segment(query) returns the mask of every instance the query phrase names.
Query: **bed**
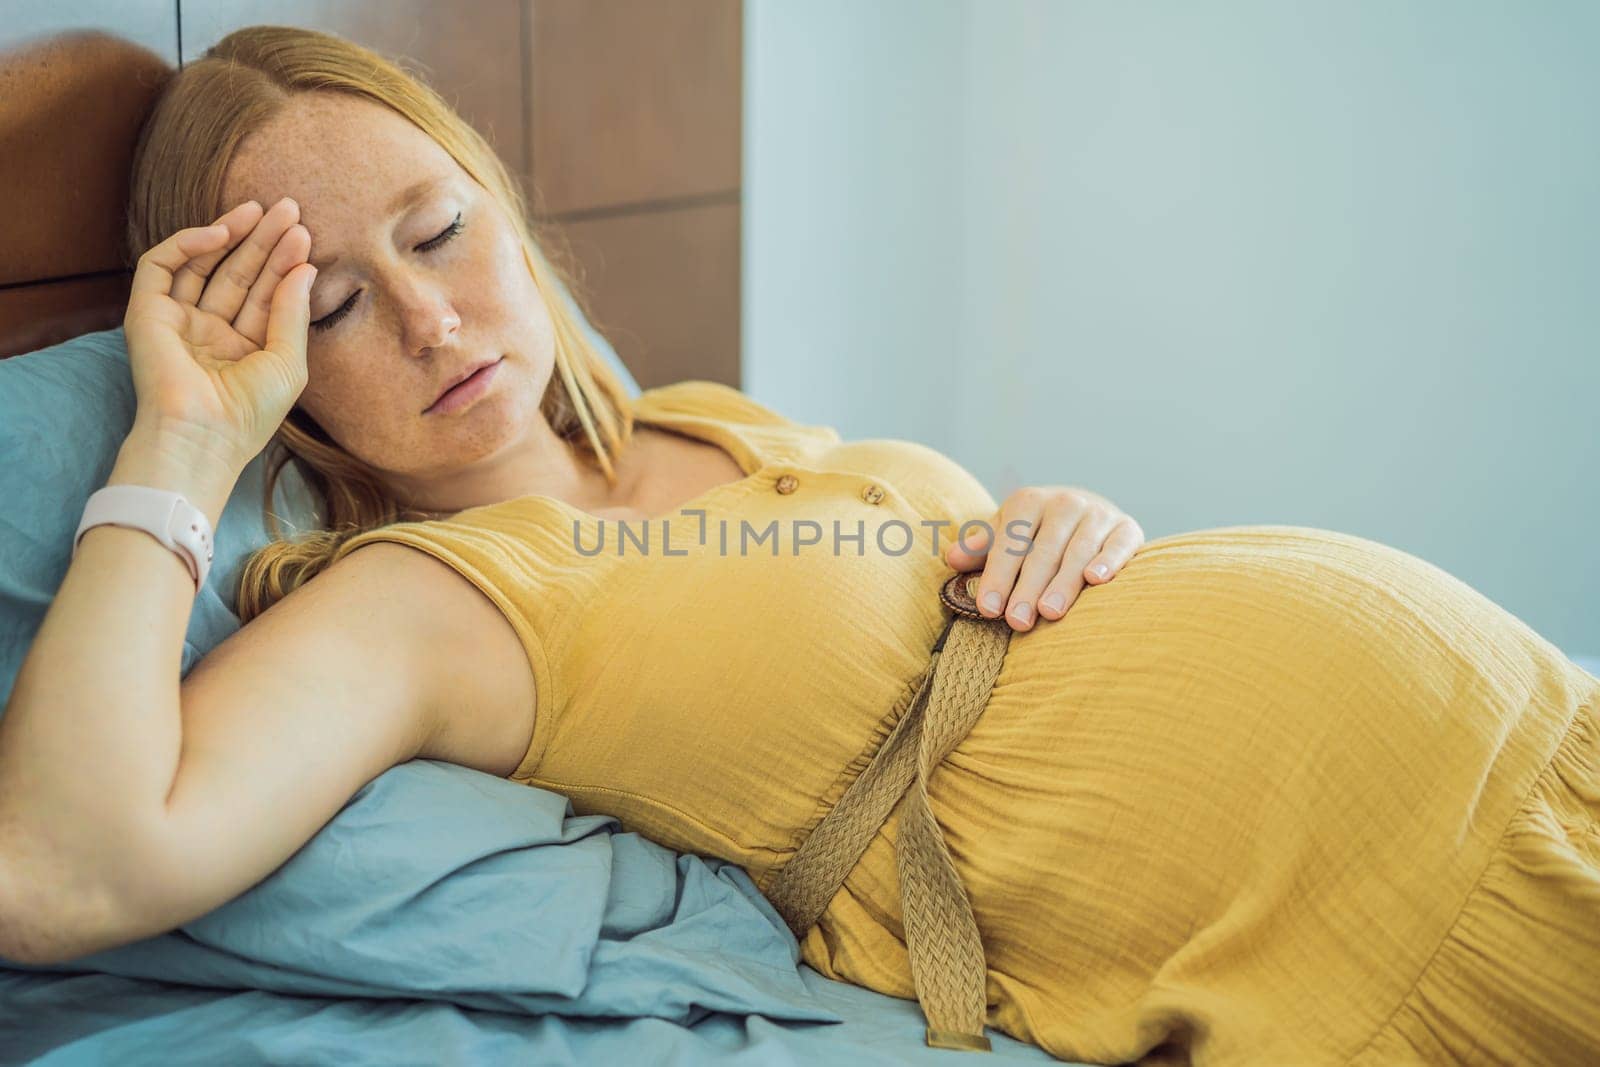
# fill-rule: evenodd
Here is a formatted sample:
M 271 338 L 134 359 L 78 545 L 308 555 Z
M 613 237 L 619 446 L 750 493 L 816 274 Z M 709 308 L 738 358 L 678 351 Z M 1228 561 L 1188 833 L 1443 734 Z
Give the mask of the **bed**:
M 798 962 L 793 939 L 740 869 L 669 851 L 598 817 L 572 817 L 564 798 L 448 764 L 416 760 L 378 777 L 281 869 L 230 903 L 175 932 L 57 968 L 0 967 L 0 1062 L 49 1064 L 758 1063 L 910 1064 L 950 1056 L 923 1046 L 924 1021 L 916 1005 L 822 978 Z M 999 1061 L 1051 1061 L 1036 1048 L 994 1035 Z
M 742 870 L 719 861 L 672 852 L 601 817 L 575 817 L 565 798 L 447 763 L 412 761 L 373 779 L 291 860 L 238 898 L 174 932 L 53 967 L 0 961 L 0 1064 L 809 1063 L 910 1064 L 950 1059 L 924 1045 L 918 1005 L 825 979 L 801 963 L 793 936 Z M 177 3 L 53 5 L 0 30 L 0 211 L 0 431 L 0 699 L 2 703 L 69 562 L 70 535 L 89 493 L 103 482 L 134 413 L 121 320 L 130 275 L 118 244 L 128 164 L 138 124 L 172 66 L 236 24 L 297 18 L 369 43 L 433 48 L 419 62 L 525 176 L 535 143 L 547 146 L 596 100 L 580 91 L 543 95 L 527 117 L 495 96 L 476 48 L 506 46 L 525 64 L 532 33 L 571 70 L 585 68 L 581 47 L 648 56 L 652 37 L 721 52 L 705 69 L 728 71 L 728 41 L 739 42 L 737 0 L 660 5 L 503 2 L 479 5 L 478 38 L 430 45 L 437 9 L 412 3 L 421 30 L 368 4 L 213 5 L 177 16 Z M 589 283 L 607 331 L 590 333 L 632 388 L 694 376 L 737 383 L 737 104 L 711 113 L 734 130 L 732 191 L 714 132 L 669 137 L 697 157 L 687 171 L 663 159 L 656 168 L 667 193 L 711 187 L 680 209 L 655 201 L 596 220 L 583 172 L 553 175 L 540 199 L 546 221 L 564 221 Z M 182 653 L 183 674 L 238 626 L 231 593 L 246 553 L 269 536 L 262 510 L 261 459 L 247 468 L 217 526 L 218 558 L 193 610 Z M 709 296 L 710 311 L 680 322 L 661 309 L 690 303 L 661 292 L 660 250 L 701 265 L 667 279 Z M 291 531 L 315 521 L 314 502 L 290 472 L 273 503 Z M 662 133 L 613 98 L 608 116 L 638 142 Z M 999 1060 L 1049 1061 L 1041 1050 L 994 1034 Z M 617 188 L 611 198 L 647 197 L 650 188 Z M 601 152 L 585 164 L 602 173 L 612 156 Z

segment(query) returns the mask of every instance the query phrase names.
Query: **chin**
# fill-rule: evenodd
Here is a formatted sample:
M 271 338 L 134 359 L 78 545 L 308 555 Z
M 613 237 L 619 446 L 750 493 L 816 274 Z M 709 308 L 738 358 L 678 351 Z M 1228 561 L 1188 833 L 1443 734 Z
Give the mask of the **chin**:
M 542 418 L 536 409 L 527 404 L 514 403 L 511 398 L 491 395 L 483 397 L 469 410 L 455 414 L 431 429 L 428 452 L 441 458 L 450 457 L 457 461 L 457 465 L 465 465 L 512 448 L 527 438 L 531 419 Z

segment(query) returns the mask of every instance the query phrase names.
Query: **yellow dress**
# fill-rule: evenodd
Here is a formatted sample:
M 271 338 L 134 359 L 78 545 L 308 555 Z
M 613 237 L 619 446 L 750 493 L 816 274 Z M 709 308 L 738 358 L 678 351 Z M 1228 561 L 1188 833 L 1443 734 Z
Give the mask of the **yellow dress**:
M 1600 1063 L 1600 684 L 1515 617 L 1438 568 L 1392 548 L 1340 533 L 1284 525 L 1201 530 L 1148 541 L 1112 582 L 1085 590 L 1064 618 L 1015 635 L 983 718 L 930 778 L 931 802 L 973 903 L 987 954 L 991 1025 L 1070 1061 L 1220 1064 Z M 380 540 L 410 545 L 448 563 L 490 597 L 518 630 L 536 678 L 539 703 L 531 746 L 511 778 L 558 792 L 663 844 L 739 863 L 762 889 L 867 762 L 909 700 L 945 617 L 936 589 L 950 572 L 941 555 L 960 521 L 990 518 L 997 502 L 966 470 L 934 450 L 904 440 L 843 441 L 832 427 L 797 424 L 722 384 L 691 380 L 647 391 L 636 400 L 636 419 L 727 447 L 747 474 L 650 523 L 601 520 L 538 494 L 367 532 L 340 553 Z M 801 948 L 821 973 L 900 997 L 914 996 L 902 938 L 891 818 Z

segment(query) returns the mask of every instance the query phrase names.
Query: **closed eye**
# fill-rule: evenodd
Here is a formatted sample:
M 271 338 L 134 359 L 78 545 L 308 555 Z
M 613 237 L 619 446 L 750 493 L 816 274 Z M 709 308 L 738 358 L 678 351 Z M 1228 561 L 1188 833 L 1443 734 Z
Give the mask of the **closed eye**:
M 432 252 L 459 235 L 464 228 L 461 214 L 459 213 L 446 229 L 434 237 L 416 246 L 416 250 L 423 252 Z M 311 323 L 312 328 L 322 331 L 330 329 L 348 314 L 353 308 L 361 290 L 357 290 L 336 309 L 319 319 Z
M 338 308 L 321 318 L 312 322 L 311 327 L 317 330 L 327 330 L 331 328 L 351 310 L 360 290 L 354 293 Z
M 463 228 L 462 217 L 459 212 L 450 225 L 438 235 L 417 246 L 418 251 L 432 251 L 457 236 Z

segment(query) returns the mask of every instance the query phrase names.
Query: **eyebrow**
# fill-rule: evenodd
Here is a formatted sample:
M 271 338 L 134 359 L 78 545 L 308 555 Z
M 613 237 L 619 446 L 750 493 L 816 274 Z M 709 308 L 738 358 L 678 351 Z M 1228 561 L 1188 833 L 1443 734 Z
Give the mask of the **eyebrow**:
M 449 175 L 437 175 L 417 182 L 400 192 L 388 205 L 385 218 L 392 219 L 425 197 L 436 188 L 449 180 Z M 309 261 L 320 273 L 336 265 L 340 258 L 339 254 L 323 259 L 313 256 Z

